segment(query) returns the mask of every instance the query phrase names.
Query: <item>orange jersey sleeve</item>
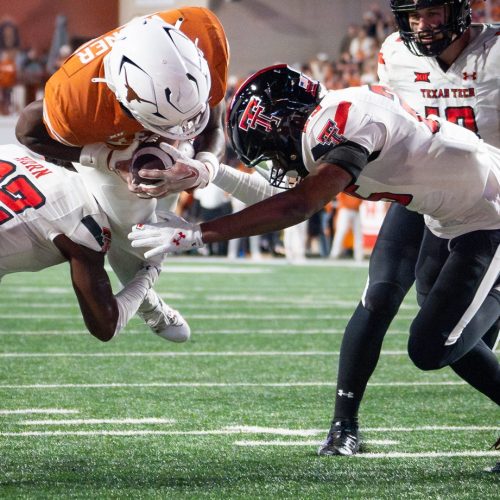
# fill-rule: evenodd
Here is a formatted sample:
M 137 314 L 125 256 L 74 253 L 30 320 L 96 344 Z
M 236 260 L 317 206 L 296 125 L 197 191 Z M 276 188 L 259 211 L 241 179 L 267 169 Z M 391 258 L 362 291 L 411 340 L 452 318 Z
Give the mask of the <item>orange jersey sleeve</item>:
M 137 121 L 126 114 L 111 91 L 103 81 L 94 81 L 95 78 L 104 78 L 103 60 L 117 38 L 122 26 L 83 45 L 73 53 L 46 83 L 44 101 L 44 122 L 51 137 L 64 144 L 72 146 L 80 146 L 96 142 L 105 142 L 116 145 L 122 145 L 130 143 L 135 133 L 143 129 Z M 193 41 L 198 40 L 198 45 L 203 52 L 210 68 L 212 84 L 210 95 L 210 105 L 215 106 L 223 99 L 226 91 L 229 51 L 224 31 L 215 15 L 209 10 L 197 7 L 161 12 L 156 14 L 170 24 L 175 24 L 179 18 L 183 19 L 180 29 Z

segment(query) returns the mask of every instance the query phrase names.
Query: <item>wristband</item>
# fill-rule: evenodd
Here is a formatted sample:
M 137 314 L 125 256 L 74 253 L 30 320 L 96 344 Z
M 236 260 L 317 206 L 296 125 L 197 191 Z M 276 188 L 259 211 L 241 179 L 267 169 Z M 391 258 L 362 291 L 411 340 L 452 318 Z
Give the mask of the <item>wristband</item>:
M 202 162 L 206 165 L 209 172 L 209 178 L 210 182 L 215 178 L 218 172 L 220 163 L 216 156 L 212 152 L 203 151 L 196 154 L 195 159 Z

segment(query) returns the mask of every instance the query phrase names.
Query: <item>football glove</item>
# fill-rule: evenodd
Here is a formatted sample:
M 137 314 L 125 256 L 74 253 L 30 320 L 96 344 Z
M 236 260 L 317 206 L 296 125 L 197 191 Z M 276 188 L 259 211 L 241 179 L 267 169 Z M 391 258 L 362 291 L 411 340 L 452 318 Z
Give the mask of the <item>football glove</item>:
M 163 171 L 146 171 L 140 173 L 144 178 L 157 179 L 161 181 L 150 186 L 141 185 L 142 191 L 152 197 L 161 197 L 169 194 L 178 193 L 183 191 L 206 187 L 216 175 L 219 165 L 217 158 L 212 153 L 206 152 L 200 152 L 193 158 L 171 145 L 165 142 L 159 142 L 160 148 L 173 158 L 175 165 Z
M 145 259 L 150 259 L 156 256 L 199 248 L 204 245 L 199 224 L 190 223 L 178 216 L 172 213 L 164 213 L 158 217 L 163 221 L 152 224 L 137 224 L 132 227 L 132 232 L 128 234 L 128 239 L 132 241 L 131 246 L 135 248 L 151 248 L 144 253 Z

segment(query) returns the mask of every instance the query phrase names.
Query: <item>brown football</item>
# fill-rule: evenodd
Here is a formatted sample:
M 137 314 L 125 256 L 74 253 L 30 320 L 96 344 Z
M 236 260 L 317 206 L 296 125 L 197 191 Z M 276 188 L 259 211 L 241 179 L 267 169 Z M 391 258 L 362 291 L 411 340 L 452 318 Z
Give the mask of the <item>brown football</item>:
M 130 170 L 135 184 L 156 184 L 160 180 L 147 179 L 140 176 L 138 172 L 142 169 L 157 170 L 163 170 L 171 167 L 174 163 L 173 158 L 158 146 L 153 144 L 145 144 L 140 146 L 134 154 L 131 161 Z

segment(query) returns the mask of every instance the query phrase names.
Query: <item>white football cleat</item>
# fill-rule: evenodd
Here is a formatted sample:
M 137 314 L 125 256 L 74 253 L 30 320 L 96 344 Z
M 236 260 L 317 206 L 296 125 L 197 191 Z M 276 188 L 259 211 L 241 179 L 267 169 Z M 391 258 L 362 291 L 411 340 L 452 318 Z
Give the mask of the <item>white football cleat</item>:
M 190 337 L 190 328 L 187 322 L 178 311 L 170 307 L 158 296 L 159 302 L 151 311 L 145 312 L 138 312 L 138 314 L 146 323 L 150 327 L 154 333 L 163 338 L 170 341 L 179 343 L 187 341 Z

